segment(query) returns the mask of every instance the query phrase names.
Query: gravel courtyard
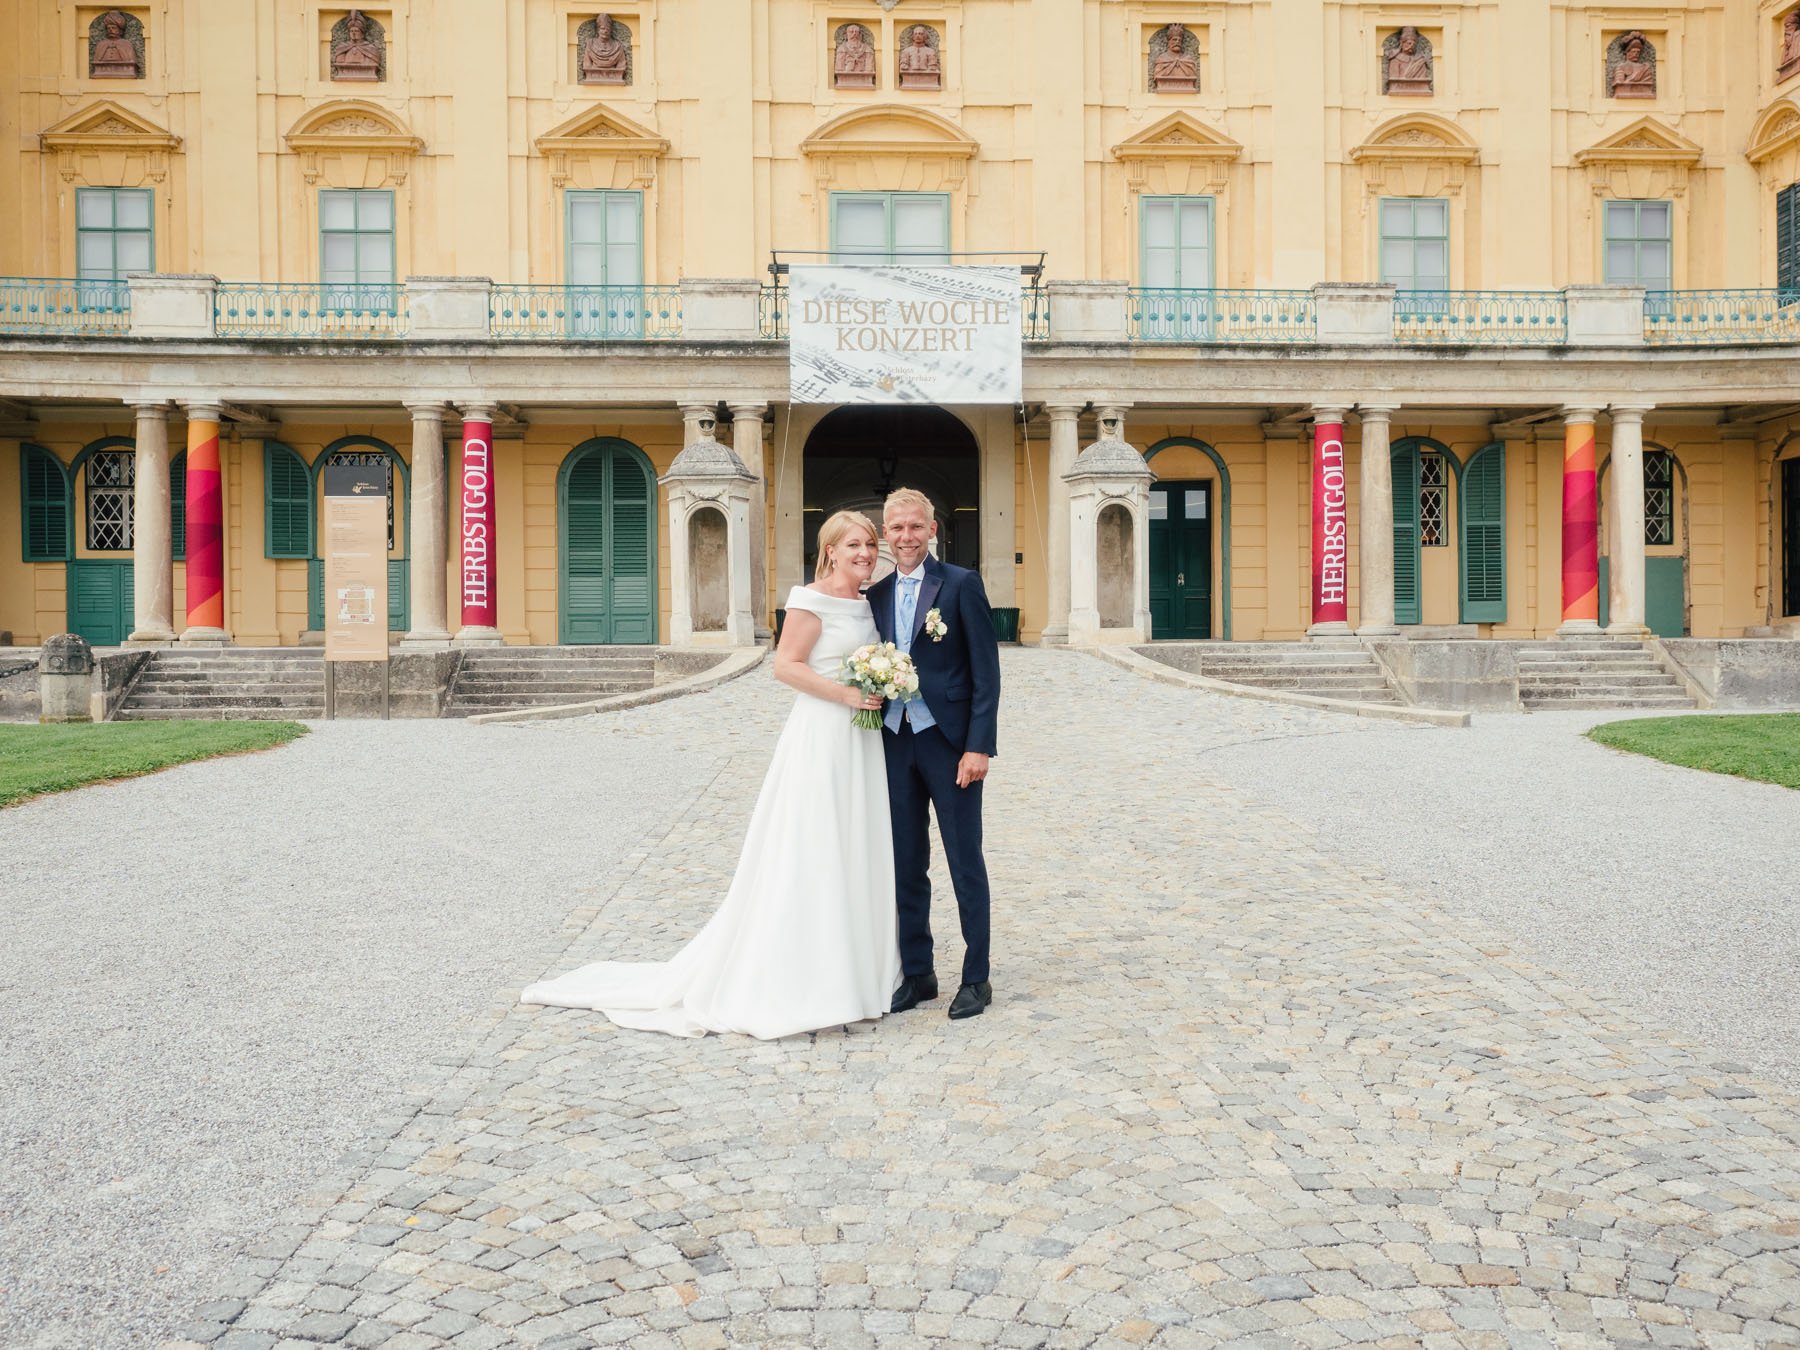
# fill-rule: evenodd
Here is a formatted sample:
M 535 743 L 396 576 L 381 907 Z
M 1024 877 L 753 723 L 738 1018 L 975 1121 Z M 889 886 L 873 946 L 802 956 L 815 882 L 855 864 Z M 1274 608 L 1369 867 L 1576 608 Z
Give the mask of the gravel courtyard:
M 1014 650 L 987 813 L 995 896 L 996 1004 L 984 1018 L 950 1025 L 938 1004 L 900 1017 L 770 1044 L 621 1033 L 593 1014 L 513 1005 L 522 984 L 602 955 L 663 957 L 698 927 L 721 893 L 788 696 L 762 670 L 706 695 L 580 721 L 480 728 L 456 723 L 325 724 L 291 748 L 44 800 L 0 813 L 10 935 L 0 954 L 0 1346 L 365 1346 L 810 1345 L 1800 1345 L 1800 969 L 1795 944 L 1800 796 L 1621 757 L 1580 740 L 1573 716 L 1485 719 L 1462 732 L 1374 723 L 1156 685 L 1078 654 Z M 959 956 L 945 887 L 939 972 Z

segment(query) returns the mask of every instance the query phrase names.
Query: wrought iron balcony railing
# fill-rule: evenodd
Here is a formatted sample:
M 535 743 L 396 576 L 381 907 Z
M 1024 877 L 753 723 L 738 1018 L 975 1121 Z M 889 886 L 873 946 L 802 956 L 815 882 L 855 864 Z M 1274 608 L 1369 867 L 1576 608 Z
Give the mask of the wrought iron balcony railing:
M 673 339 L 682 336 L 682 308 L 680 290 L 677 286 L 605 286 L 494 285 L 489 307 L 491 337 L 498 340 Z
M 1316 308 L 1311 291 L 1275 290 L 1133 288 L 1128 292 L 1127 335 L 1130 341 L 1277 344 L 1304 344 L 1316 340 Z
M 762 285 L 759 300 L 759 333 L 764 339 L 786 340 L 789 336 L 788 314 L 789 288 L 785 282 Z M 1042 283 L 1023 287 L 1021 298 L 1021 318 L 1024 341 L 1045 341 L 1051 339 L 1051 324 L 1049 291 Z
M 130 324 L 130 287 L 124 279 L 59 279 L 0 277 L 0 332 L 32 334 L 100 334 L 128 332 Z
M 1645 302 L 1644 342 L 1654 345 L 1681 346 L 1800 343 L 1800 289 L 1669 290 L 1647 292 Z
M 314 283 L 221 283 L 214 292 L 214 333 L 220 337 L 279 339 L 392 339 L 407 336 L 408 319 L 404 285 L 337 285 Z
M 1563 293 L 1550 291 L 1460 291 L 1402 290 L 1395 293 L 1393 331 L 1397 341 L 1433 345 L 1558 345 L 1568 341 L 1567 304 Z

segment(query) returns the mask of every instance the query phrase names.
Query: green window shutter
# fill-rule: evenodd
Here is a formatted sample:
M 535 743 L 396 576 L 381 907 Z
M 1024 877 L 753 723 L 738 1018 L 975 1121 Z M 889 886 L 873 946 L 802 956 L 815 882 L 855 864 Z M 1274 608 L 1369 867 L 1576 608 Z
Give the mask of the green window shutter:
M 566 482 L 565 595 L 564 640 L 573 643 L 603 643 L 610 640 L 606 588 L 605 455 L 590 451 L 571 468 Z
M 1419 519 L 1419 452 L 1412 442 L 1402 442 L 1391 454 L 1394 549 L 1394 591 L 1395 617 L 1398 624 L 1421 624 Z
M 308 629 L 315 632 L 324 630 L 324 574 L 322 558 L 308 559 Z
M 651 562 L 650 532 L 654 498 L 654 484 L 638 462 L 623 451 L 611 452 L 610 516 L 608 538 L 610 549 L 612 642 L 651 643 L 655 635 L 655 582 Z
M 1461 621 L 1465 623 L 1502 623 L 1507 617 L 1505 566 L 1505 445 L 1496 443 L 1474 454 L 1461 477 L 1461 514 L 1462 576 Z
M 288 447 L 274 442 L 265 442 L 265 556 L 272 559 L 299 559 L 311 556 L 313 509 L 312 485 L 307 467 L 298 454 Z
M 1778 193 L 1776 206 L 1777 218 L 1776 241 L 1778 287 L 1787 294 L 1782 297 L 1784 303 L 1791 303 L 1794 298 L 1793 292 L 1800 291 L 1800 182 L 1788 186 Z
M 170 504 L 172 560 L 185 562 L 186 486 L 187 451 L 175 455 L 170 464 Z
M 25 445 L 21 447 L 22 493 L 22 537 L 24 561 L 65 561 L 69 556 L 70 489 L 67 477 L 59 461 L 47 451 L 35 446 Z

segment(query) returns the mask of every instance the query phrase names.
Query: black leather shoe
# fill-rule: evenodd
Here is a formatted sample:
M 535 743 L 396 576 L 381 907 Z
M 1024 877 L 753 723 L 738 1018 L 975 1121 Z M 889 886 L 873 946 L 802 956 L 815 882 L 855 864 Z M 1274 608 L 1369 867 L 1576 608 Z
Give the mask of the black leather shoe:
M 963 983 L 949 1008 L 948 1016 L 955 1021 L 981 1014 L 992 1001 L 991 982 Z
M 920 1003 L 936 999 L 939 993 L 938 984 L 934 974 L 904 976 L 894 995 L 890 1012 L 899 1013 L 915 1007 Z

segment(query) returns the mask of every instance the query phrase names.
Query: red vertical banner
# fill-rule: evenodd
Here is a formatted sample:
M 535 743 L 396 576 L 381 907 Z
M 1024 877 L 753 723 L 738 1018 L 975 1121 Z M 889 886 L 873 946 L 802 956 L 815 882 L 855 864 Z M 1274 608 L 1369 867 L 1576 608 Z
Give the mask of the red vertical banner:
M 1591 421 L 1569 421 L 1565 425 L 1562 508 L 1562 623 L 1598 624 L 1598 537 L 1595 430 Z
M 494 629 L 496 622 L 494 541 L 495 537 L 495 514 L 490 421 L 464 420 L 461 465 L 461 511 L 460 584 L 462 625 L 466 628 Z
M 1347 486 L 1342 422 L 1315 422 L 1312 467 L 1312 624 L 1347 624 Z
M 222 631 L 224 623 L 223 589 L 224 567 L 222 484 L 218 420 L 190 416 L 187 424 L 186 495 L 186 572 L 187 628 Z

